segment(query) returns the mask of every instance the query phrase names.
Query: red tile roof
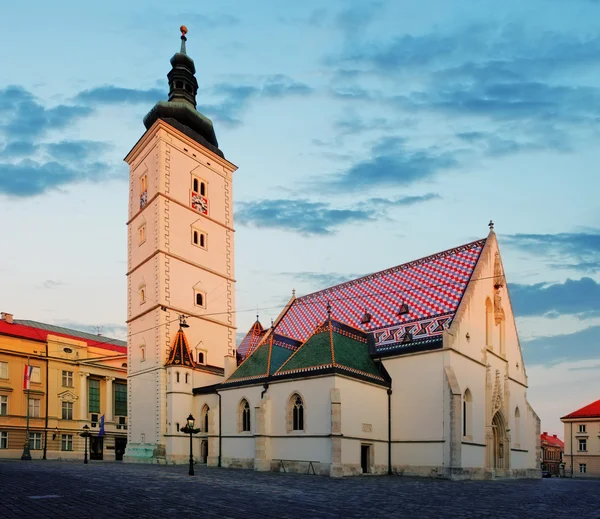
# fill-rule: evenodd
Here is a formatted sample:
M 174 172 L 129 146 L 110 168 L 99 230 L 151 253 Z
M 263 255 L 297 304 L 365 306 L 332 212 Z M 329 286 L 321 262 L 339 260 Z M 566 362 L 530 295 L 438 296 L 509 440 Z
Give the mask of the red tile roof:
M 561 418 L 562 419 L 589 418 L 600 418 L 600 399 L 594 402 Z
M 247 357 L 256 347 L 266 332 L 257 318 L 257 319 L 239 345 L 237 349 L 238 354 L 243 358 Z
M 564 450 L 564 442 L 559 439 L 556 435 L 548 435 L 548 433 L 547 432 L 543 432 L 540 436 L 541 440 L 542 443 L 546 443 L 549 445 L 559 447 Z
M 26 325 L 15 322 L 11 324 L 0 319 L 0 335 L 4 335 L 27 339 L 44 343 L 47 342 L 48 335 L 53 335 L 82 341 L 87 343 L 87 345 L 120 353 L 127 353 L 127 347 L 123 345 L 124 341 L 110 339 L 99 335 L 96 339 L 91 339 L 92 335 L 88 333 L 62 328 L 61 329 L 72 333 L 65 333 L 57 331 L 58 328 L 48 324 L 49 329 Z

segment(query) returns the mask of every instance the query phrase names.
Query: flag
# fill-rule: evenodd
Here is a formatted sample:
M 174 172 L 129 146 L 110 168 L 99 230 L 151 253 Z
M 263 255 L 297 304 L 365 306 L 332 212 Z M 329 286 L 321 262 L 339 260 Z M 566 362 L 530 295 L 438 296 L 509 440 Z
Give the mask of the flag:
M 27 364 L 24 368 L 24 384 L 23 389 L 25 390 L 29 390 L 30 388 L 30 383 L 33 367 Z
M 99 425 L 99 432 L 98 436 L 100 437 L 104 436 L 105 431 L 104 430 L 104 415 L 101 415 Z

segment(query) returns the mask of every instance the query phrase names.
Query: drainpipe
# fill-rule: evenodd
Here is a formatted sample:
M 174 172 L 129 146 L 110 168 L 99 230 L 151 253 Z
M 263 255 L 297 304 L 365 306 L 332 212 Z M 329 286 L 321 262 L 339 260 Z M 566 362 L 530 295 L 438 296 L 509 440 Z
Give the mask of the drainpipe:
M 45 430 L 44 435 L 43 460 L 46 460 L 47 453 L 48 421 L 48 415 L 49 407 L 48 409 L 49 401 L 49 378 L 48 344 L 46 340 L 45 347 L 46 375 L 45 392 L 46 392 L 45 405 Z
M 570 431 L 571 457 L 571 477 L 573 477 L 574 471 L 574 467 L 573 462 L 574 464 L 573 457 L 573 422 L 571 422 L 570 425 Z
M 388 396 L 388 475 L 392 475 L 392 454 L 391 449 L 392 445 L 391 440 L 391 401 L 392 389 L 388 388 L 387 392 Z
M 219 448 L 218 463 L 218 467 L 221 467 L 221 461 L 222 455 L 221 451 L 222 447 L 222 419 L 221 396 L 219 392 L 217 391 L 218 398 L 219 404 Z

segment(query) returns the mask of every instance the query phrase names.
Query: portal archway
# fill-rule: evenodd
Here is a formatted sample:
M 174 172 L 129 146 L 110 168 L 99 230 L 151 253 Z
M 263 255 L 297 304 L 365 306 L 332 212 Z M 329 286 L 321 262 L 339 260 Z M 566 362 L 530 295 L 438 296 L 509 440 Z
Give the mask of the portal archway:
M 492 430 L 493 434 L 492 443 L 492 468 L 500 474 L 508 467 L 508 457 L 510 454 L 507 450 L 507 432 L 506 421 L 501 411 L 497 411 L 492 419 Z

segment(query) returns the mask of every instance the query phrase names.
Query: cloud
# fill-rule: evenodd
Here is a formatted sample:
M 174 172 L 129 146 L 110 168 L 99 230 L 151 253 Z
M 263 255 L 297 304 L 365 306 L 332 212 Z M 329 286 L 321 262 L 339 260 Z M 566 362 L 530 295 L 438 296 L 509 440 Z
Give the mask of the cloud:
M 42 284 L 43 288 L 48 289 L 53 289 L 58 288 L 65 285 L 65 283 L 61 281 L 47 280 Z
M 79 162 L 94 158 L 109 148 L 108 144 L 101 142 L 80 140 L 82 141 L 63 141 L 47 144 L 44 147 L 52 158 L 59 161 L 75 162 Z
M 305 283 L 314 288 L 319 289 L 334 286 L 359 277 L 365 274 L 353 274 L 355 273 L 346 274 L 327 272 L 311 272 L 305 271 L 303 272 L 282 272 L 281 275 L 292 278 L 300 282 Z
M 375 211 L 368 209 L 333 209 L 329 204 L 304 200 L 273 199 L 253 202 L 241 202 L 235 216 L 236 220 L 243 225 L 251 225 L 261 228 L 281 229 L 296 232 L 305 235 L 326 235 L 333 234 L 338 227 L 350 223 L 361 223 L 367 221 L 374 220 L 376 215 Z
M 494 132 L 477 131 L 461 132 L 456 134 L 459 140 L 470 144 L 481 153 L 488 156 L 497 157 L 518 153 L 524 151 L 531 151 L 542 150 L 550 147 L 555 150 L 567 151 L 569 148 L 565 138 L 561 138 L 557 135 L 555 139 L 551 139 L 551 128 L 546 128 L 539 132 L 544 134 L 543 140 L 534 132 L 515 138 L 501 136 L 499 132 L 493 133 Z M 561 131 L 560 137 L 564 137 Z
M 112 85 L 105 85 L 82 91 L 75 96 L 75 101 L 86 104 L 96 105 L 101 104 L 105 104 L 109 105 L 114 104 L 130 103 L 153 104 L 160 100 L 165 98 L 168 93 L 164 90 L 159 88 L 147 89 L 134 89 L 119 87 Z
M 600 229 L 592 229 L 588 232 L 547 234 L 528 234 L 502 235 L 502 241 L 509 246 L 536 256 L 541 256 L 552 267 L 558 269 L 569 269 L 584 272 L 600 272 Z
M 304 83 L 298 82 L 287 76 L 279 74 L 262 77 L 256 84 L 230 83 L 223 82 L 215 85 L 211 90 L 213 96 L 222 98 L 218 102 L 199 105 L 199 110 L 220 123 L 230 126 L 236 126 L 241 124 L 241 117 L 252 101 L 259 100 L 278 99 L 294 96 L 306 96 L 313 92 L 312 88 Z
M 371 157 L 356 163 L 347 169 L 323 180 L 324 186 L 330 189 L 353 191 L 362 190 L 380 186 L 408 186 L 424 180 L 430 180 L 441 173 L 458 165 L 457 159 L 453 153 L 448 151 L 441 151 L 434 147 L 419 149 L 409 149 L 406 145 L 404 139 L 393 137 L 385 137 L 378 141 L 371 149 Z
M 20 86 L 9 86 L 0 90 L 0 131 L 14 141 L 26 142 L 42 135 L 51 130 L 62 129 L 70 125 L 76 121 L 91 114 L 93 109 L 85 106 L 75 105 L 59 105 L 49 108 L 42 106 L 32 94 Z
M 359 36 L 373 20 L 382 6 L 382 2 L 365 2 L 353 5 L 339 12 L 335 18 L 335 24 L 343 33 L 347 39 L 353 39 Z
M 568 279 L 563 283 L 550 284 L 542 283 L 532 285 L 510 284 L 509 287 L 514 311 L 517 316 L 545 316 L 563 314 L 573 314 L 583 318 L 600 315 L 600 284 L 587 276 L 579 280 Z
M 305 200 L 277 199 L 248 202 L 242 202 L 238 204 L 239 208 L 235 215 L 236 221 L 241 224 L 263 228 L 270 228 L 295 232 L 305 235 L 329 235 L 334 233 L 341 227 L 348 224 L 361 223 L 387 217 L 388 211 L 393 208 L 409 206 L 440 198 L 437 194 L 430 193 L 422 196 L 408 196 L 395 199 L 375 198 L 367 199 L 361 206 L 368 209 L 342 209 L 334 208 L 328 203 Z
M 522 341 L 523 353 L 527 365 L 535 365 L 542 364 L 549 365 L 567 361 L 572 362 L 580 360 L 593 359 L 598 361 L 598 337 L 600 333 L 600 326 L 592 326 L 583 330 L 569 334 L 556 335 L 547 337 L 540 337 L 527 341 Z
M 70 184 L 85 181 L 98 181 L 112 177 L 108 165 L 100 162 L 86 164 L 84 168 L 73 168 L 55 161 L 42 163 L 26 159 L 16 164 L 0 163 L 0 194 L 23 198 L 39 195 L 50 190 L 55 190 Z
M 38 145 L 30 141 L 21 140 L 23 141 L 19 141 L 11 142 L 7 143 L 2 151 L 2 155 L 3 159 L 12 159 L 21 158 L 34 155 L 39 149 L 39 145 Z

